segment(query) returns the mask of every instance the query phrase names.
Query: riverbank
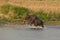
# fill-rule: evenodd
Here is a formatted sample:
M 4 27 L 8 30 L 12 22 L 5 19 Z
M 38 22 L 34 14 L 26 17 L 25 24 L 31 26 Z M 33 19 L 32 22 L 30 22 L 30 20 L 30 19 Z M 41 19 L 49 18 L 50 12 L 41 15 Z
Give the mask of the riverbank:
M 60 21 L 49 21 L 47 22 L 43 23 L 46 25 L 60 25 Z
M 12 23 L 0 24 L 0 27 L 4 27 L 2 28 L 7 27 L 15 27 L 20 26 L 18 27 L 23 26 L 24 28 L 26 24 L 20 23 L 14 22 L 16 23 Z M 44 26 L 49 27 L 53 27 L 51 26 L 55 27 L 56 25 L 56 27 L 60 25 L 60 21 L 47 21 L 49 22 L 45 22 L 44 25 Z

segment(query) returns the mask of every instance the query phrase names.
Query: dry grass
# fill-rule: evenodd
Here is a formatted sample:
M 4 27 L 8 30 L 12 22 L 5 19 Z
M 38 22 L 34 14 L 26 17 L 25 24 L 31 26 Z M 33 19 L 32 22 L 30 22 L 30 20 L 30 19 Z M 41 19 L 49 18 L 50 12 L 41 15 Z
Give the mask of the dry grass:
M 55 2 L 43 1 L 25 1 L 21 0 L 23 1 L 12 1 L 14 2 L 9 1 L 10 4 L 19 6 L 23 6 L 35 11 L 42 9 L 46 11 L 51 11 L 49 10 L 57 12 L 58 11 L 59 13 L 60 9 L 60 2 L 55 1 Z
M 0 5 L 8 3 L 14 5 L 19 6 L 23 6 L 32 10 L 36 11 L 42 9 L 48 12 L 51 10 L 51 11 L 60 12 L 60 1 L 58 0 L 53 1 L 49 0 L 48 2 L 48 0 L 44 1 L 34 0 L 12 0 L 14 1 L 10 0 L 0 0 Z
M 22 7 L 21 6 L 25 7 L 34 11 L 37 11 L 41 9 L 44 10 L 44 11 L 49 13 L 49 11 L 57 13 L 60 13 L 60 1 L 59 0 L 57 1 L 58 0 L 53 1 L 49 0 L 50 1 L 45 0 L 47 1 L 43 1 L 31 0 L 0 0 L 0 6 L 5 4 L 9 4 L 17 6 L 18 6 Z M 54 25 L 59 24 L 60 26 L 60 21 L 51 21 L 49 22 L 45 22 L 45 24 L 50 25 Z
M 43 24 L 47 25 L 60 25 L 60 21 L 48 21 Z

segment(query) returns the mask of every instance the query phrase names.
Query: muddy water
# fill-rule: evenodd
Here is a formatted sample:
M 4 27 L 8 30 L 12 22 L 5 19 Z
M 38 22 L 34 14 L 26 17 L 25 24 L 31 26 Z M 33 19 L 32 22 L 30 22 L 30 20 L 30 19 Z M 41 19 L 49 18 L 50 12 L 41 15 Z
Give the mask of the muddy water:
M 0 40 L 60 40 L 60 25 L 54 26 L 45 26 L 44 30 L 39 30 L 41 29 L 37 30 L 33 30 L 28 28 L 31 26 L 27 25 L 29 26 L 25 25 L 8 25 L 6 26 L 10 26 L 5 28 L 0 28 Z M 32 25 L 32 27 L 33 27 L 33 26 Z

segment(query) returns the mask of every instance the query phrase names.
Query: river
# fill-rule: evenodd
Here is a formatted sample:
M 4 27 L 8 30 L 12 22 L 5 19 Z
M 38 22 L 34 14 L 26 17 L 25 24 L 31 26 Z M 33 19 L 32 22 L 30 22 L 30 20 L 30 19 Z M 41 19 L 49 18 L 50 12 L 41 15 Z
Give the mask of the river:
M 42 30 L 38 29 L 40 30 L 33 30 L 29 28 L 28 29 L 29 25 L 28 26 L 26 25 L 8 25 L 6 26 L 10 26 L 5 28 L 0 28 L 0 40 L 60 40 L 60 25 L 54 26 L 44 26 L 46 27 Z

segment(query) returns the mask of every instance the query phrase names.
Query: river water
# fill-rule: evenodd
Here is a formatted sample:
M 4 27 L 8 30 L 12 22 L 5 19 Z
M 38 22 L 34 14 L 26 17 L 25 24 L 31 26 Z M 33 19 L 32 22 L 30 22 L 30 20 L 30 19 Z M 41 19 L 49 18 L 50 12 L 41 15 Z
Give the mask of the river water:
M 29 28 L 28 29 L 29 25 L 28 26 L 26 25 L 8 25 L 6 26 L 10 26 L 5 28 L 0 28 L 0 40 L 60 40 L 60 25 L 54 26 L 44 26 L 46 27 L 42 30 L 38 29 L 40 30 L 33 30 Z M 33 26 L 32 25 L 32 27 L 33 27 Z

